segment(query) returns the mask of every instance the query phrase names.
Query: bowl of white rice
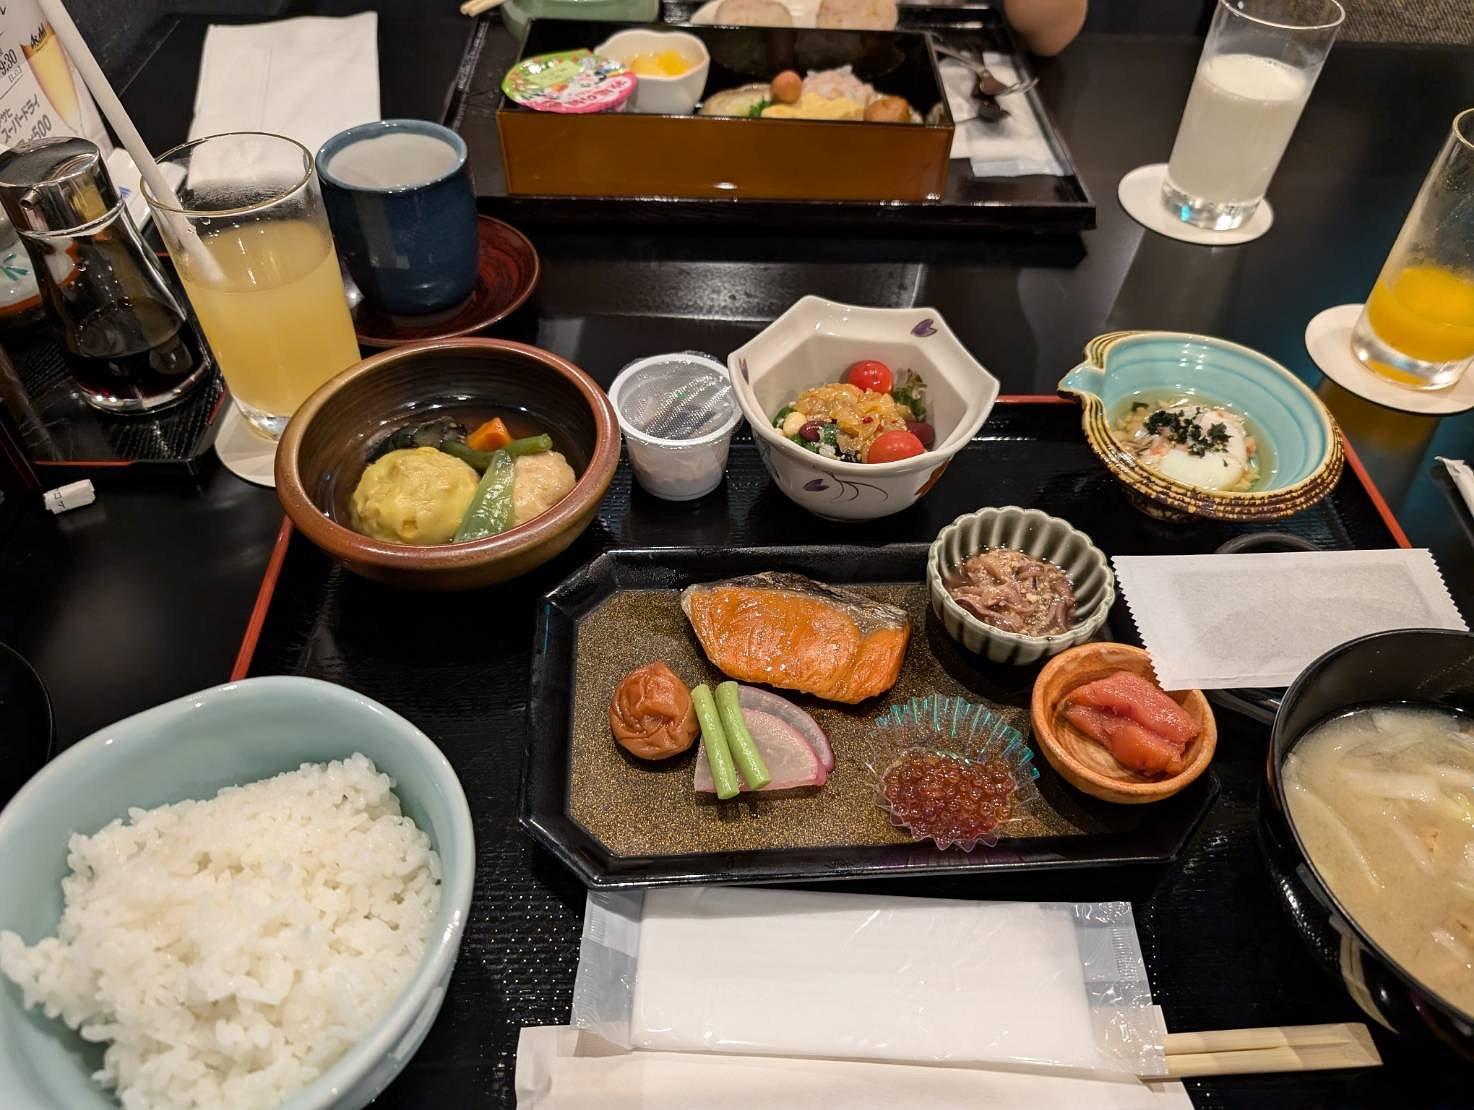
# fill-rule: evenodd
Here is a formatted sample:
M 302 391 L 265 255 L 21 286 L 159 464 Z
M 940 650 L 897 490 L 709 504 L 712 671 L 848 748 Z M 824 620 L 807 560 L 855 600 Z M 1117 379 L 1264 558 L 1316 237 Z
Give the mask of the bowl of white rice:
M 101 731 L 67 749 L 30 780 L 0 813 L 0 1100 L 6 1110 L 257 1108 L 354 1110 L 375 1098 L 416 1051 L 439 1011 L 454 964 L 473 889 L 474 839 L 466 797 L 450 764 L 427 736 L 385 707 L 342 687 L 304 678 L 267 677 L 221 686 L 159 706 Z

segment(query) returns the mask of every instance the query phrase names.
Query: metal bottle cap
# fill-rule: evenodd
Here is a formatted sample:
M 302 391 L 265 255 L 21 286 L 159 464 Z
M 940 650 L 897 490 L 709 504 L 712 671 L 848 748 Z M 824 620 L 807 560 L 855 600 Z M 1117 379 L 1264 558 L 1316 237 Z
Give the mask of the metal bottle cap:
M 56 137 L 18 144 L 8 151 L 0 152 L 0 204 L 19 230 L 34 233 L 64 233 L 94 221 L 116 208 L 121 201 L 108 173 L 97 145 L 79 137 Z

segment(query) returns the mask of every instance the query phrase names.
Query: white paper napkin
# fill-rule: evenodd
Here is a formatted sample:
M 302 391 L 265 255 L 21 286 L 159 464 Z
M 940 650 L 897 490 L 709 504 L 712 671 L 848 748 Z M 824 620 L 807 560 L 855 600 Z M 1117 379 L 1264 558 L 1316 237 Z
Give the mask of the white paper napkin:
M 1462 496 L 1467 508 L 1474 514 L 1474 470 L 1463 460 L 1453 459 L 1439 456 L 1437 460 L 1444 464 L 1453 482 Z
M 380 118 L 376 13 L 368 12 L 343 18 L 305 17 L 247 25 L 210 25 L 205 40 L 190 138 L 233 131 L 263 131 L 293 138 L 315 153 L 325 140 L 344 128 Z
M 765 1107 L 786 1110 L 959 1110 L 1014 1110 L 1023 1106 L 1041 1110 L 1192 1110 L 1181 1082 L 1143 1082 L 1128 1077 L 1098 1078 L 1068 1074 L 900 1065 L 857 1061 L 626 1051 L 575 1028 L 522 1028 L 519 1039 L 515 1081 L 518 1110 L 752 1110 Z
M 1061 177 L 1066 171 L 1049 143 L 1028 99 L 1022 95 L 1006 96 L 1000 102 L 1011 114 L 996 123 L 986 122 L 976 117 L 976 104 L 971 95 L 976 83 L 975 74 L 957 61 L 948 59 L 941 62 L 941 76 L 955 124 L 951 159 L 970 159 L 973 174 L 980 177 L 1011 177 L 1041 174 Z M 985 54 L 986 65 L 1004 83 L 1014 83 L 1016 76 L 1010 60 L 1004 55 Z
M 1070 906 L 1038 903 L 975 902 L 731 888 L 688 888 L 647 893 L 640 925 L 629 1042 L 635 1049 L 976 1065 L 1000 1063 L 1109 1072 L 1158 1070 L 1164 1026 L 1155 1008 L 1109 1010 L 1115 1028 L 1133 1028 L 1127 1042 L 1139 1060 L 1106 1055 L 1097 1026 L 1103 1015 L 1092 1006 L 1084 954 Z M 1123 957 L 1089 965 L 1107 976 L 1123 965 Z
M 1331 648 L 1362 635 L 1401 628 L 1467 629 L 1428 550 L 1380 550 L 1143 557 L 1122 555 L 1113 560 L 1119 583 L 1163 689 L 1285 687 L 1313 660 Z

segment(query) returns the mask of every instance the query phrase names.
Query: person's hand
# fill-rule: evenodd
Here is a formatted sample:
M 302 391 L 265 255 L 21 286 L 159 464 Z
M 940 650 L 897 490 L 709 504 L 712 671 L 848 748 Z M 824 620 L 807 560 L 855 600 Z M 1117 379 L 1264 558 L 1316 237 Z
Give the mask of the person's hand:
M 1051 56 L 1057 54 L 1079 34 L 1085 20 L 1088 0 L 1004 0 L 1004 15 L 1030 51 L 1040 56 Z

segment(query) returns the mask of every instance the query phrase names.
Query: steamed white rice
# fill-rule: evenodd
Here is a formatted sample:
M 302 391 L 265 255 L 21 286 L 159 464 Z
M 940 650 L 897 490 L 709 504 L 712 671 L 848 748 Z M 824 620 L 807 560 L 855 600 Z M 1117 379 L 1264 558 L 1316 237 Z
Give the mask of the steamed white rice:
M 440 862 L 427 837 L 401 810 L 390 779 L 359 753 L 346 760 L 311 765 L 245 786 L 224 788 L 212 799 L 130 811 L 92 836 L 71 836 L 59 934 L 28 947 L 15 932 L 0 932 L 0 970 L 22 987 L 27 1007 L 39 1005 L 92 1041 L 109 1042 L 96 1081 L 113 1088 L 127 1110 L 274 1107 L 330 1067 L 385 1011 L 413 976 L 440 901 Z

